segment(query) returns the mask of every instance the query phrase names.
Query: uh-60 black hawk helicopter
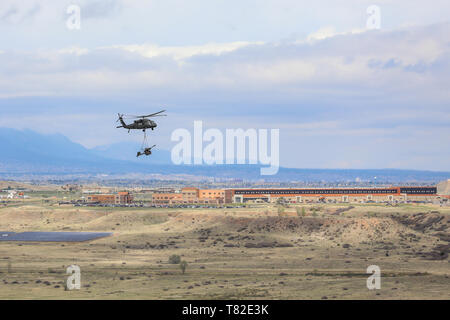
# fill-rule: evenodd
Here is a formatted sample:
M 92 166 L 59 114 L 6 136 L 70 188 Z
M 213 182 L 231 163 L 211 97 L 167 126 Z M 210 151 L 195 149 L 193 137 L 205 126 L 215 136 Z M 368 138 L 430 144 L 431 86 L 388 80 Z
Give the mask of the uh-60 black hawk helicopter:
M 157 127 L 157 123 L 152 120 L 148 119 L 148 118 L 160 116 L 165 116 L 167 115 L 163 114 L 161 114 L 167 110 L 163 110 L 149 115 L 140 116 L 126 115 L 122 114 L 118 114 L 119 118 L 117 121 L 118 123 L 120 120 L 121 126 L 117 126 L 117 128 L 123 128 L 128 129 L 128 133 L 131 130 L 143 130 L 144 132 L 148 129 L 155 130 L 153 129 Z M 130 119 L 137 119 L 132 123 L 130 124 L 126 124 L 124 120 L 123 121 L 124 117 Z
M 117 126 L 117 128 L 123 128 L 128 129 L 128 133 L 131 130 L 142 130 L 144 133 L 144 139 L 142 145 L 141 150 L 137 152 L 137 157 L 144 155 L 148 156 L 152 154 L 151 150 L 156 146 L 148 147 L 146 132 L 147 128 L 148 129 L 154 130 L 157 126 L 156 122 L 148 118 L 160 116 L 166 116 L 165 114 L 161 114 L 166 111 L 164 110 L 148 115 L 140 116 L 134 116 L 130 115 L 118 114 L 119 118 L 117 121 L 121 123 L 121 126 Z M 129 124 L 125 124 L 124 117 L 127 118 L 135 119 L 133 123 Z

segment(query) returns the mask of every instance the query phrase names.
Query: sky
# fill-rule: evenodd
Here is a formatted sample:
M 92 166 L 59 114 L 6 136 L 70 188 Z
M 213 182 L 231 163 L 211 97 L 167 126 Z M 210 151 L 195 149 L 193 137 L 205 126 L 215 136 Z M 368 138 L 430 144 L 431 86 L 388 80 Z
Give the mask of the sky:
M 393 168 L 450 171 L 450 1 L 393 0 L 368 1 L 362 0 L 324 0 L 318 1 L 280 0 L 255 1 L 175 0 L 156 1 L 118 0 L 25 1 L 1 0 L 0 8 L 0 126 L 34 130 L 43 133 L 60 133 L 89 148 L 126 141 L 140 141 L 143 135 L 115 129 L 117 113 L 146 114 L 166 109 L 168 117 L 157 119 L 159 125 L 150 138 L 161 148 L 169 150 L 175 145 L 170 140 L 171 132 L 178 128 L 193 129 L 193 120 L 202 120 L 204 128 L 280 129 L 280 161 L 282 166 L 300 168 Z M 380 8 L 380 29 L 367 29 L 368 9 L 372 4 Z M 73 14 L 66 11 L 71 4 L 80 7 L 80 29 L 69 29 L 66 24 Z

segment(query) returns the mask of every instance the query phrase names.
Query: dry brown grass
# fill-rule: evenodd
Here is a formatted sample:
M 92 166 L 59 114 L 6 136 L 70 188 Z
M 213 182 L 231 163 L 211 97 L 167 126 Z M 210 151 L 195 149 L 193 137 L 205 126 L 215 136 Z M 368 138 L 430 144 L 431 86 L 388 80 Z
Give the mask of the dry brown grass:
M 306 217 L 297 217 L 295 207 L 285 208 L 285 216 L 279 217 L 276 207 L 230 209 L 94 209 L 52 206 L 33 204 L 0 209 L 0 230 L 21 232 L 34 230 L 97 231 L 114 232 L 112 237 L 81 243 L 32 243 L 0 242 L 0 298 L 5 299 L 117 299 L 320 299 L 325 297 L 332 299 L 450 299 L 450 266 L 448 257 L 441 259 L 433 254 L 439 245 L 448 244 L 439 234 L 449 233 L 450 208 L 408 205 L 393 208 L 379 205 L 357 205 L 352 209 L 339 213 L 343 205 L 321 205 L 316 217 L 312 215 L 311 206 L 306 206 Z M 82 289 L 77 291 L 64 291 L 65 269 L 70 264 L 79 264 L 82 274 Z M 380 266 L 382 273 L 382 289 L 375 291 L 366 289 L 366 268 L 373 264 Z M 182 274 L 179 266 L 168 263 L 168 257 L 175 253 L 188 262 L 186 274 Z M 422 230 L 417 224 L 437 216 L 444 218 Z M 413 216 L 422 212 L 423 216 Z

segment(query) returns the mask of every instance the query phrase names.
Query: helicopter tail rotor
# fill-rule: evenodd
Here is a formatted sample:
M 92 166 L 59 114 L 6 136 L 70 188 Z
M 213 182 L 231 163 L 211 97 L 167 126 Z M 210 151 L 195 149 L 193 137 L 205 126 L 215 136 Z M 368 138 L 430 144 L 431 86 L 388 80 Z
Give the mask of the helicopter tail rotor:
M 125 128 L 126 126 L 125 122 L 123 120 L 123 116 L 125 115 L 118 113 L 118 120 L 117 118 L 116 122 L 120 122 L 121 124 L 121 126 L 117 126 L 116 128 Z

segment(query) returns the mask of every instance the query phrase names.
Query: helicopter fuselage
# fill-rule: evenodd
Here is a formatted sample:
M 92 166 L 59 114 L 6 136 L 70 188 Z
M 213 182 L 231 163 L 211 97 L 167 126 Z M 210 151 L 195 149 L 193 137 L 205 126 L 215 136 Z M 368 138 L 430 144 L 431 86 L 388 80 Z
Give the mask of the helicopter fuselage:
M 136 120 L 132 123 L 130 124 L 126 124 L 122 119 L 121 121 L 122 127 L 129 130 L 143 130 L 150 129 L 152 130 L 157 127 L 157 123 L 149 119 L 138 119 L 140 120 Z

